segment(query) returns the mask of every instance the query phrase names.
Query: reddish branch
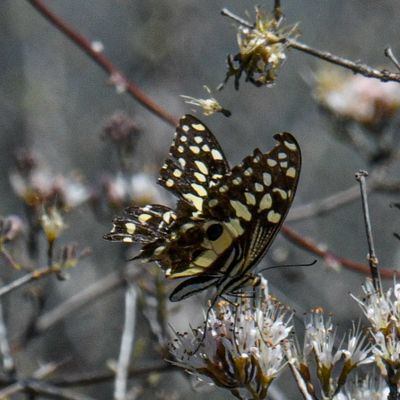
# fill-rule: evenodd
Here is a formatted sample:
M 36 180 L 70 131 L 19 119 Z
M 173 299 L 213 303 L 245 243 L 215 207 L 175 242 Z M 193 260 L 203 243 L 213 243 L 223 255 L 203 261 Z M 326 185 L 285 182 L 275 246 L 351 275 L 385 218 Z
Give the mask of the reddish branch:
M 322 258 L 327 259 L 331 259 L 344 267 L 355 271 L 360 272 L 366 275 L 370 275 L 370 269 L 367 265 L 351 260 L 347 258 L 337 256 L 330 251 L 325 249 L 323 249 L 310 239 L 306 238 L 293 230 L 286 225 L 282 226 L 282 232 L 286 238 L 298 246 Z M 397 271 L 386 268 L 380 268 L 379 271 L 382 278 L 387 278 L 400 277 L 400 271 Z
M 27 0 L 35 9 L 53 25 L 64 34 L 72 41 L 83 51 L 99 66 L 107 73 L 109 74 L 111 82 L 116 85 L 121 86 L 140 104 L 154 114 L 169 124 L 175 127 L 177 123 L 177 119 L 156 103 L 143 92 L 132 82 L 105 56 L 100 52 L 94 50 L 91 42 L 85 37 L 75 30 L 62 19 L 51 11 L 41 0 Z

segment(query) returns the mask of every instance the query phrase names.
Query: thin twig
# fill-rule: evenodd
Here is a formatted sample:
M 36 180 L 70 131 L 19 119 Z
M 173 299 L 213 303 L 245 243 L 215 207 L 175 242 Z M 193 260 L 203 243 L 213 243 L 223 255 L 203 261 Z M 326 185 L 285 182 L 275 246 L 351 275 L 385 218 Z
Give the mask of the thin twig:
M 369 210 L 368 203 L 366 185 L 366 178 L 368 175 L 367 171 L 359 170 L 355 175 L 357 181 L 359 182 L 360 186 L 362 205 L 366 232 L 369 251 L 368 256 L 368 260 L 370 268 L 372 280 L 374 287 L 376 291 L 380 292 L 380 282 L 378 266 L 378 259 L 376 255 L 375 250 L 372 232 Z
M 348 269 L 363 273 L 363 274 L 368 275 L 370 272 L 370 268 L 366 265 L 352 260 L 344 257 L 337 256 L 330 251 L 325 249 L 323 249 L 311 240 L 293 230 L 286 225 L 283 225 L 281 230 L 285 237 L 295 244 L 301 248 L 310 252 L 324 259 L 332 259 L 340 265 Z M 380 268 L 379 270 L 381 278 L 387 278 L 400 277 L 400 271 L 392 270 L 393 269 Z
M 0 300 L 0 350 L 2 357 L 3 365 L 3 369 L 6 375 L 11 376 L 15 373 L 15 363 L 11 353 L 8 337 L 6 325 L 4 319 L 3 306 Z
M 0 252 L 4 257 L 10 264 L 14 269 L 19 270 L 21 267 L 14 259 L 12 256 L 4 246 L 4 245 L 1 246 L 1 250 Z
M 67 376 L 63 376 L 49 380 L 47 381 L 55 386 L 63 387 L 80 386 L 87 386 L 109 382 L 115 379 L 115 373 L 109 370 L 102 372 L 83 372 Z M 130 368 L 128 371 L 128 378 L 136 378 L 154 373 L 162 373 L 177 370 L 181 371 L 181 369 L 169 363 L 164 363 L 159 365 L 137 369 L 138 368 Z
M 288 39 L 285 40 L 288 47 L 308 54 L 328 62 L 350 70 L 366 77 L 378 79 L 385 82 L 389 81 L 400 82 L 400 73 L 396 72 L 392 72 L 385 69 L 380 70 L 359 62 L 355 62 L 339 56 L 337 56 L 329 52 L 316 49 L 294 39 Z M 221 14 L 230 18 L 241 25 L 250 29 L 254 29 L 254 25 L 231 12 L 225 8 L 221 12 Z
M 54 26 L 72 41 L 94 61 L 99 66 L 107 73 L 109 74 L 111 82 L 117 87 L 121 88 L 128 93 L 145 108 L 169 124 L 175 127 L 177 124 L 177 119 L 156 103 L 132 82 L 103 54 L 95 49 L 90 41 L 48 8 L 41 0 L 26 0 L 44 17 Z
M 125 312 L 124 327 L 121 341 L 120 352 L 117 366 L 115 382 L 114 399 L 117 400 L 125 400 L 126 398 L 127 389 L 128 371 L 133 344 L 136 318 L 136 305 L 137 295 L 135 287 L 133 285 L 129 284 L 126 290 L 125 301 Z
M 58 273 L 60 268 L 48 267 L 42 267 L 44 268 L 37 269 L 19 278 L 4 286 L 0 287 L 0 297 L 1 297 L 31 282 L 45 277 L 54 273 Z
M 400 64 L 398 60 L 395 56 L 391 48 L 392 47 L 387 47 L 384 52 L 385 56 L 387 56 L 389 58 L 399 71 L 400 71 Z

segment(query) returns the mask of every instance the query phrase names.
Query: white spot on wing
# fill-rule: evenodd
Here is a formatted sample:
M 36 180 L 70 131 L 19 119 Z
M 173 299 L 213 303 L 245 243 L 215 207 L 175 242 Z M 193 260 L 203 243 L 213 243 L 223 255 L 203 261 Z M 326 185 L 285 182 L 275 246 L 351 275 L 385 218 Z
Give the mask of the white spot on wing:
M 211 152 L 211 154 L 214 160 L 223 160 L 223 158 L 221 152 L 215 149 L 212 149 Z
M 268 187 L 270 186 L 272 182 L 272 178 L 271 174 L 270 174 L 266 172 L 264 172 L 263 175 L 263 181 L 264 185 Z
M 127 233 L 133 235 L 136 229 L 136 227 L 134 223 L 126 223 L 125 226 Z
M 205 163 L 201 161 L 196 160 L 195 163 L 195 164 L 199 170 L 199 171 L 205 175 L 208 175 L 208 169 Z
M 281 214 L 278 213 L 273 210 L 270 210 L 267 216 L 268 221 L 272 223 L 278 223 L 281 219 Z
M 237 217 L 241 218 L 247 221 L 250 221 L 252 217 L 252 216 L 248 209 L 246 205 L 242 204 L 240 201 L 234 200 L 230 200 L 230 203 L 231 205 L 234 209 Z
M 192 128 L 198 131 L 205 131 L 205 126 L 203 124 L 199 123 L 197 124 L 192 124 Z
M 204 187 L 198 184 L 196 184 L 192 183 L 191 186 L 197 193 L 199 196 L 203 197 L 207 196 L 207 192 Z
M 293 178 L 297 177 L 296 176 L 296 169 L 293 167 L 289 167 L 291 168 L 288 168 L 286 172 L 286 176 Z
M 266 195 L 265 193 L 261 200 L 259 206 L 259 211 L 262 211 L 266 209 L 270 209 L 272 205 L 272 198 L 270 194 L 268 192 Z
M 189 146 L 189 149 L 195 154 L 199 154 L 200 152 L 200 148 L 197 146 Z

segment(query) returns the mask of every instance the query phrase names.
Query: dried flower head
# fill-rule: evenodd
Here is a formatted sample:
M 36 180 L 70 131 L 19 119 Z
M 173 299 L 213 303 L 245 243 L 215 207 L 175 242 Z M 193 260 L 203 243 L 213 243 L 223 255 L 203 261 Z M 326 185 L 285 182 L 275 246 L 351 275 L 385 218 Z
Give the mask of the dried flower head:
M 292 314 L 269 295 L 266 281 L 262 280 L 260 291 L 254 307 L 253 299 L 241 298 L 238 308 L 223 300 L 218 303 L 215 310 L 210 310 L 207 322 L 207 330 L 204 337 L 202 328 L 193 329 L 188 333 L 176 333 L 176 339 L 170 345 L 170 350 L 174 358 L 174 363 L 192 373 L 199 379 L 229 389 L 237 398 L 248 398 L 249 394 L 255 398 L 262 399 L 266 398 L 269 386 L 286 364 L 283 343 L 288 336 L 292 328 L 291 323 Z M 201 339 L 203 342 L 198 346 Z
M 163 200 L 161 192 L 158 187 L 154 182 L 154 178 L 152 175 L 145 173 L 138 173 L 126 178 L 123 174 L 118 174 L 115 176 L 103 176 L 100 189 L 96 192 L 93 193 L 91 198 L 94 208 L 99 211 L 113 209 L 119 209 L 134 205 L 144 205 L 161 201 Z
M 233 76 L 235 81 L 235 88 L 238 89 L 240 79 L 243 72 L 246 76 L 246 80 L 258 86 L 270 85 L 274 83 L 277 77 L 277 72 L 286 58 L 286 52 L 288 45 L 288 39 L 297 36 L 296 27 L 281 27 L 282 19 L 264 12 L 258 7 L 256 7 L 255 22 L 253 27 L 239 25 L 237 40 L 238 40 L 239 52 L 234 56 L 228 56 L 228 69 L 224 83 L 225 84 L 229 78 Z
M 324 68 L 317 72 L 315 76 L 315 82 L 314 95 L 316 99 L 321 105 L 326 110 L 341 120 L 353 121 L 362 125 L 367 128 L 376 130 L 381 128 L 400 110 L 400 88 L 398 84 L 394 82 L 382 82 L 375 79 L 369 79 L 360 75 L 350 74 L 338 69 L 328 68 Z
M 43 230 L 49 242 L 54 242 L 60 235 L 64 230 L 66 226 L 65 225 L 61 214 L 56 207 L 52 207 L 42 214 L 40 222 Z
M 210 95 L 210 97 L 206 99 L 198 99 L 190 96 L 182 95 L 180 97 L 184 98 L 186 103 L 198 106 L 201 108 L 204 115 L 207 116 L 211 115 L 217 112 L 219 112 L 228 117 L 232 114 L 230 111 L 223 108 L 220 104 L 215 98 L 211 96 L 211 90 L 206 86 L 203 87 Z
M 0 217 L 0 244 L 4 243 L 9 242 L 15 239 L 23 233 L 25 229 L 25 226 L 21 218 L 15 215 L 10 215 L 6 217 Z
M 88 199 L 89 195 L 88 190 L 82 182 L 79 176 L 66 177 L 61 175 L 53 175 L 46 169 L 38 166 L 36 159 L 32 156 L 28 157 L 29 153 L 26 152 L 24 157 L 17 155 L 16 169 L 10 175 L 10 181 L 15 193 L 30 207 L 38 209 L 44 206 L 56 206 L 61 209 L 68 209 L 77 207 Z

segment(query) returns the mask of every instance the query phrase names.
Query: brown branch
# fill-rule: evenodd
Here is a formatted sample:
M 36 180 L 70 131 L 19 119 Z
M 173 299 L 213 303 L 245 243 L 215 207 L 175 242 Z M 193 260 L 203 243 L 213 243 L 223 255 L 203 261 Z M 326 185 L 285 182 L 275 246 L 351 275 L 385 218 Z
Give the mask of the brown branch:
M 334 55 L 332 53 L 315 49 L 305 44 L 293 39 L 287 39 L 288 48 L 292 48 L 316 57 L 328 62 L 350 70 L 355 73 L 357 73 L 369 78 L 374 78 L 386 82 L 391 81 L 400 82 L 400 73 L 396 72 L 392 72 L 385 69 L 377 69 L 362 63 L 352 61 L 342 57 Z
M 347 258 L 337 256 L 331 252 L 320 247 L 315 243 L 311 239 L 307 238 L 293 230 L 284 224 L 281 230 L 285 237 L 293 243 L 302 248 L 322 258 L 327 259 L 331 258 L 344 267 L 364 274 L 369 275 L 370 271 L 369 266 L 362 263 L 357 262 Z M 384 268 L 380 268 L 380 274 L 382 278 L 387 278 L 400 277 L 400 271 Z
M 118 87 L 122 87 L 124 91 L 128 92 L 136 101 L 148 110 L 169 124 L 175 127 L 177 124 L 177 119 L 160 106 L 149 97 L 131 81 L 102 53 L 94 49 L 91 42 L 48 8 L 41 0 L 26 0 L 46 19 L 73 42 L 110 76 L 111 82 Z

